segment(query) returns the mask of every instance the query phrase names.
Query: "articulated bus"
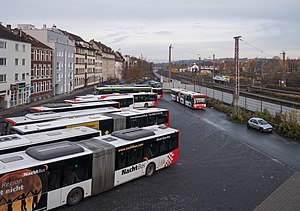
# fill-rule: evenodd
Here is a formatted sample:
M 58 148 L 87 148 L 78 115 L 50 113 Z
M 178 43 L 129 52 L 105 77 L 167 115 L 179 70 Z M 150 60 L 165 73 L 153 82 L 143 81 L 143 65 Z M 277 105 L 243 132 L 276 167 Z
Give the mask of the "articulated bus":
M 25 150 L 29 147 L 35 146 L 47 143 L 50 143 L 62 141 L 78 141 L 91 138 L 100 136 L 100 131 L 87 127 L 80 126 L 80 127 L 61 129 L 53 131 L 41 132 L 32 134 L 24 135 L 15 134 L 3 136 L 0 137 L 0 154 L 4 154 L 14 152 Z
M 69 128 L 80 126 L 84 126 L 92 128 L 101 131 L 101 135 L 107 135 L 114 131 L 128 128 L 137 127 L 142 127 L 146 126 L 163 124 L 169 127 L 170 123 L 170 115 L 168 109 L 158 108 L 150 108 L 146 109 L 131 109 L 127 111 L 118 112 L 93 115 L 74 118 L 66 118 L 49 121 L 45 122 L 37 123 L 15 126 L 12 127 L 9 134 L 14 133 L 20 134 L 22 135 L 36 133 L 43 131 L 50 131 L 58 129 Z
M 152 126 L 144 128 L 133 128 L 129 130 L 119 131 L 106 136 L 85 140 L 78 142 L 70 142 L 66 141 L 32 147 L 22 151 L 0 155 L 0 168 L 1 198 L 0 210 L 48 210 L 65 205 L 74 205 L 79 203 L 83 198 L 101 193 L 111 189 L 118 185 L 143 176 L 152 176 L 156 171 L 172 165 L 178 160 L 179 142 L 179 130 L 160 126 Z
M 24 116 L 13 117 L 9 117 L 5 118 L 5 123 L 2 130 L 3 135 L 11 134 L 9 133 L 10 129 L 11 131 L 12 126 L 16 126 L 30 124 L 37 123 L 66 118 L 71 118 L 69 119 L 76 118 L 86 116 L 90 116 L 98 114 L 108 113 L 119 112 L 122 110 L 117 108 L 111 107 L 104 107 L 102 108 L 88 109 L 71 111 L 61 112 L 55 112 L 51 111 L 47 112 L 31 113 L 27 114 Z
M 150 107 L 157 106 L 158 104 L 158 98 L 156 93 L 146 92 L 141 92 L 137 93 L 119 94 L 94 95 L 78 96 L 75 99 L 71 100 L 65 100 L 66 103 L 78 103 L 91 102 L 104 101 L 102 100 L 109 101 L 115 101 L 119 102 L 121 108 L 131 107 L 133 108 Z
M 93 102 L 81 104 L 77 104 L 57 103 L 51 103 L 40 106 L 30 108 L 29 111 L 33 113 L 38 112 L 46 112 L 50 111 L 59 112 L 72 111 L 76 110 L 91 109 L 98 108 L 109 107 L 120 108 L 119 102 L 113 101 L 103 101 L 99 102 Z
M 129 93 L 148 92 L 158 93 L 158 98 L 161 99 L 163 98 L 163 88 L 161 87 L 153 87 L 149 85 L 145 84 L 141 85 L 135 84 L 136 85 L 128 86 L 111 86 L 97 87 L 95 90 L 94 94 L 97 95 L 103 95 L 117 93 L 122 94 Z
M 130 86 L 106 86 L 102 87 L 97 87 L 94 94 L 97 95 L 102 95 L 118 93 L 121 94 L 133 93 L 144 92 L 151 92 L 152 88 L 148 86 L 140 87 Z
M 194 109 L 202 109 L 206 108 L 206 95 L 199 93 L 187 90 L 179 89 L 171 89 L 171 99 L 182 104 L 186 106 L 190 107 Z

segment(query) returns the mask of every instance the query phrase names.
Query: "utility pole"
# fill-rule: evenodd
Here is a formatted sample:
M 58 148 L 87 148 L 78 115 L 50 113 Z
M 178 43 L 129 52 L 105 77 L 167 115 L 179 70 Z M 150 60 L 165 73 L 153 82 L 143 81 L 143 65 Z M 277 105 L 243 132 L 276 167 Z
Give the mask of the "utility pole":
M 234 59 L 235 63 L 235 72 L 236 70 L 235 77 L 235 88 L 234 101 L 234 105 L 236 114 L 239 114 L 239 110 L 238 106 L 239 98 L 240 87 L 239 68 L 239 41 L 241 37 L 242 36 L 236 36 L 235 38 L 234 36 L 235 42 L 235 55 Z
M 283 53 L 279 53 L 283 55 L 283 68 L 282 77 L 282 81 L 281 85 L 286 86 L 286 65 L 285 56 L 286 52 L 284 51 L 281 52 Z
M 215 75 L 215 54 L 213 54 L 213 78 Z
M 171 68 L 172 70 L 171 61 L 171 54 L 172 44 L 170 44 L 169 49 L 169 64 L 168 71 L 169 69 L 168 83 L 171 83 Z

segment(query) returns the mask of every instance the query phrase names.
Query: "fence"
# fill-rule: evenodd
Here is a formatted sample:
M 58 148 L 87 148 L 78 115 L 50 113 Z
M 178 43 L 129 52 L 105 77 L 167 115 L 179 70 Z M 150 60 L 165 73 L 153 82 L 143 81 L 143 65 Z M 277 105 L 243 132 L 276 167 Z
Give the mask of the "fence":
M 274 116 L 278 113 L 284 114 L 294 112 L 298 121 L 299 125 L 300 123 L 300 110 L 278 104 L 266 102 L 261 100 L 257 100 L 252 98 L 240 96 L 239 99 L 239 103 L 238 101 L 239 106 L 251 111 L 255 112 L 256 111 L 262 111 L 266 108 L 270 113 L 270 114 Z M 164 82 L 162 87 L 166 90 L 173 88 L 181 88 L 198 92 L 205 94 L 206 94 L 207 97 L 222 101 L 223 102 L 228 104 L 232 104 L 233 102 L 233 94 L 213 89 L 202 86 L 190 84 L 184 84 L 177 80 L 172 79 L 172 83 Z M 167 81 L 167 78 L 164 77 L 164 81 Z

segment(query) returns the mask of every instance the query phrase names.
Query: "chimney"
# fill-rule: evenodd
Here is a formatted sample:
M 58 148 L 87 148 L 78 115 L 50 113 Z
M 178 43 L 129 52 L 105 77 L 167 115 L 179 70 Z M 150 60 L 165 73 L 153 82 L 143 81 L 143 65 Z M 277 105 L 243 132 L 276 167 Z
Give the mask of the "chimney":
M 7 29 L 10 30 L 11 30 L 11 25 L 7 25 Z

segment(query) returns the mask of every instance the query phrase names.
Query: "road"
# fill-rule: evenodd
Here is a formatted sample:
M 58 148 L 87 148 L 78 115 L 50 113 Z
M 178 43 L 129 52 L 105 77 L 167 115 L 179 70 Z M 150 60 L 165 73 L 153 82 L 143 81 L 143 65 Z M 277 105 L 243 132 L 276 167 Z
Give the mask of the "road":
M 260 204 L 275 190 L 295 173 L 294 169 L 300 169 L 296 162 L 291 162 L 292 158 L 288 159 L 289 152 L 296 154 L 299 149 L 298 144 L 288 142 L 275 134 L 264 134 L 251 130 L 247 130 L 245 125 L 229 122 L 222 113 L 217 112 L 213 109 L 195 111 L 171 101 L 170 97 L 167 93 L 159 103 L 159 107 L 170 109 L 171 117 L 171 127 L 179 128 L 181 133 L 179 161 L 172 166 L 159 171 L 153 176 L 149 178 L 143 177 L 124 184 L 102 194 L 84 199 L 81 203 L 73 207 L 66 206 L 56 209 L 77 211 L 88 210 L 212 210 L 252 210 Z

